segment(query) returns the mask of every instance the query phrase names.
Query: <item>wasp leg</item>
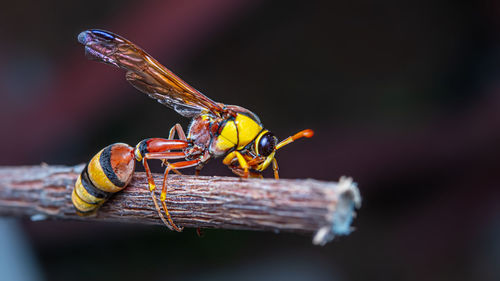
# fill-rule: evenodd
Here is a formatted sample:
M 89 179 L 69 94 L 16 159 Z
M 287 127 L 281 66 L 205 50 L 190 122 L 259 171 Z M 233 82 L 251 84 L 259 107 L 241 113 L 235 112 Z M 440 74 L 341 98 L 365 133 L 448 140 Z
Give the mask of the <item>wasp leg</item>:
M 162 160 L 171 159 L 175 159 L 184 158 L 185 154 L 182 152 L 153 152 L 151 153 L 146 153 L 144 160 L 149 159 L 158 159 Z M 166 206 L 163 201 L 164 201 L 163 196 L 163 192 L 162 192 L 160 200 L 162 203 L 166 217 L 169 223 L 176 231 L 181 232 L 183 228 L 182 227 L 180 228 L 176 226 L 171 217 Z M 165 171 L 169 170 L 173 170 L 168 168 L 174 165 L 167 162 L 166 162 L 168 165 Z M 153 190 L 151 190 L 151 186 L 150 184 L 150 189 L 152 193 L 154 194 L 154 190 L 156 187 L 154 186 L 153 185 Z M 156 202 L 156 196 L 155 199 L 155 206 L 158 206 Z M 161 212 L 158 207 L 157 211 Z M 154 185 L 154 180 L 152 184 Z M 152 181 L 152 177 L 151 175 L 151 179 Z M 164 184 L 165 186 L 165 181 Z
M 167 183 L 166 185 L 168 173 L 172 170 L 177 168 L 178 169 L 182 169 L 192 167 L 197 165 L 200 163 L 201 159 L 194 159 L 196 160 L 183 161 L 174 163 L 169 165 L 165 170 L 164 174 L 163 185 L 160 199 L 162 202 L 166 200 L 166 191 Z
M 166 160 L 163 160 L 162 163 L 162 168 L 164 165 L 167 166 L 171 164 Z M 178 175 L 183 175 L 182 173 L 175 169 L 172 169 L 172 171 L 176 173 Z
M 201 238 L 205 236 L 205 234 L 203 230 L 199 227 L 196 229 L 197 236 Z
M 272 166 L 274 173 L 274 175 L 275 179 L 279 179 L 279 175 L 278 171 L 279 169 L 276 158 L 273 158 L 272 162 Z
M 244 170 L 242 169 L 238 166 L 231 166 L 229 167 L 232 172 L 238 176 L 243 177 L 244 177 Z M 256 172 L 249 170 L 248 173 L 248 178 L 258 178 L 262 179 L 264 178 L 262 174 L 258 172 Z
M 179 138 L 180 140 L 187 141 L 187 140 L 186 136 L 182 127 L 179 123 L 178 123 L 174 125 L 170 130 L 168 139 L 174 139 L 175 133 L 176 131 Z
M 176 123 L 171 129 L 170 128 L 168 140 L 173 140 L 176 132 L 179 137 L 180 140 L 187 141 L 187 140 L 186 136 L 182 127 L 179 123 Z M 172 171 L 179 175 L 182 175 L 182 173 L 175 169 L 172 169 Z M 163 164 L 167 165 L 166 166 L 170 165 L 168 161 L 164 160 L 163 159 Z
M 159 216 L 162 221 L 169 229 L 173 231 L 174 230 L 172 226 L 167 221 L 163 215 L 159 206 L 157 202 L 157 199 L 155 193 L 155 185 L 151 172 L 147 163 L 146 159 L 143 159 L 142 163 L 145 169 L 148 181 L 149 189 L 150 190 L 152 199 Z
M 182 229 L 177 227 L 173 222 L 170 215 L 166 209 L 164 210 L 167 218 L 167 223 L 158 205 L 155 193 L 156 188 L 152 174 L 148 164 L 147 160 L 152 159 L 159 159 L 161 160 L 185 158 L 185 153 L 181 151 L 173 152 L 170 150 L 183 150 L 189 146 L 188 142 L 181 140 L 170 140 L 158 138 L 154 138 L 141 141 L 136 147 L 136 159 L 142 162 L 145 168 L 148 180 L 149 189 L 156 208 L 162 221 L 172 230 L 172 228 L 177 231 L 181 231 Z M 171 165 L 167 162 L 169 166 Z
M 204 166 L 210 158 L 211 156 L 209 151 L 207 150 L 202 156 L 198 165 L 196 166 L 195 171 L 195 176 L 199 176 L 200 172 Z
M 249 166 L 247 162 L 241 154 L 241 153 L 237 151 L 233 151 L 226 156 L 223 161 L 223 164 L 227 165 L 231 165 L 232 162 L 234 158 L 237 158 L 238 162 L 240 166 L 244 171 L 243 176 L 241 177 L 248 178 L 249 172 Z
M 262 162 L 262 159 L 260 157 L 256 157 L 247 161 L 247 164 L 249 168 L 248 175 L 248 177 L 253 178 L 259 178 L 263 179 L 263 175 L 259 172 L 257 172 L 250 170 L 250 168 L 255 166 L 259 164 L 258 163 Z M 239 166 L 234 165 L 234 164 L 235 163 L 231 164 L 230 168 L 232 172 L 241 177 L 244 177 L 245 173 L 244 169 L 243 169 Z
M 160 201 L 167 216 L 169 219 L 170 215 L 168 213 L 168 209 L 166 203 L 165 204 L 166 199 L 167 189 L 167 177 L 170 171 L 174 169 L 180 169 L 192 167 L 198 165 L 199 162 L 200 164 L 200 159 L 195 159 L 197 160 L 184 161 L 178 162 L 171 164 L 169 164 L 165 170 L 164 174 L 162 190 L 160 197 Z M 174 228 L 177 227 L 172 222 Z M 179 230 L 182 231 L 183 227 Z
M 198 165 L 195 169 L 195 176 L 199 176 L 200 172 L 202 169 L 204 165 Z

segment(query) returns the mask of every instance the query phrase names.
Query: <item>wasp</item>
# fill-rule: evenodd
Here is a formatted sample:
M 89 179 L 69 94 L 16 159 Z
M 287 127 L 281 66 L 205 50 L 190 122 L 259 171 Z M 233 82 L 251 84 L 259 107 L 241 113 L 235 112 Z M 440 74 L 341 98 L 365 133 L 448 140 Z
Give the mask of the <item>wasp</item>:
M 171 108 L 181 115 L 192 119 L 186 134 L 180 124 L 175 124 L 170 130 L 168 138 L 151 138 L 140 141 L 135 147 L 120 143 L 110 145 L 95 155 L 83 171 L 77 181 L 72 196 L 72 201 L 79 213 L 83 214 L 95 211 L 114 193 L 124 189 L 134 173 L 135 161 L 141 162 L 147 175 L 149 190 L 158 213 L 163 222 L 172 230 L 181 231 L 172 220 L 166 204 L 167 179 L 170 172 L 180 173 L 180 169 L 195 167 L 195 174 L 198 175 L 203 166 L 212 158 L 223 157 L 222 161 L 232 172 L 241 177 L 262 177 L 261 173 L 271 165 L 275 178 L 279 179 L 276 151 L 300 138 L 313 136 L 314 132 L 308 129 L 299 132 L 279 142 L 276 136 L 263 126 L 258 116 L 249 110 L 239 106 L 215 102 L 189 85 L 135 44 L 120 36 L 104 30 L 91 29 L 81 32 L 78 36 L 78 41 L 85 46 L 85 52 L 88 58 L 115 66 L 126 71 L 126 80 L 137 89 L 162 104 Z M 161 160 L 166 166 L 163 179 L 160 200 L 165 216 L 163 216 L 155 194 L 156 186 L 147 161 L 152 159 Z

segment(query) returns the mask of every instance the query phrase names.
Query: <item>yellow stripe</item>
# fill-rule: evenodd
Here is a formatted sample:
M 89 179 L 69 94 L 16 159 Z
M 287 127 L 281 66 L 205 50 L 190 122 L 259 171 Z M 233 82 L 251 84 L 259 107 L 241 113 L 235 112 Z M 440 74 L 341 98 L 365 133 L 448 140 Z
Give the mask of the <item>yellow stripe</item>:
M 140 147 L 141 142 L 138 144 L 137 145 L 134 150 L 134 154 L 137 161 L 142 161 L 143 157 L 143 156 L 140 151 L 139 147 Z
M 98 205 L 90 204 L 84 201 L 76 194 L 76 190 L 74 188 L 71 196 L 73 204 L 78 211 L 85 212 L 89 212 L 98 208 L 101 205 Z
M 101 150 L 98 154 L 93 157 L 88 166 L 88 172 L 90 179 L 96 188 L 108 192 L 115 193 L 123 189 L 123 187 L 119 187 L 115 185 L 108 179 L 103 170 L 101 166 L 99 161 L 101 154 L 103 150 Z
M 100 203 L 106 199 L 104 198 L 98 198 L 88 193 L 84 186 L 82 185 L 81 180 L 81 175 L 80 175 L 77 180 L 75 184 L 75 191 L 79 198 L 88 203 L 92 203 L 95 204 Z

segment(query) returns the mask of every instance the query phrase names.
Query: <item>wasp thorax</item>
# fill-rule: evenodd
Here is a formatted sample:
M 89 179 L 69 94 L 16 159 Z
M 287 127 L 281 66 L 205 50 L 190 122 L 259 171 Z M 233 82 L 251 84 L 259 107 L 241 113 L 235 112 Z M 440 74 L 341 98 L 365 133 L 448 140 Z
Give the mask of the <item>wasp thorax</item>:
M 266 132 L 264 135 L 262 135 L 258 142 L 257 149 L 257 153 L 261 156 L 267 157 L 268 156 L 274 151 L 276 146 L 277 140 L 275 136 L 270 132 Z

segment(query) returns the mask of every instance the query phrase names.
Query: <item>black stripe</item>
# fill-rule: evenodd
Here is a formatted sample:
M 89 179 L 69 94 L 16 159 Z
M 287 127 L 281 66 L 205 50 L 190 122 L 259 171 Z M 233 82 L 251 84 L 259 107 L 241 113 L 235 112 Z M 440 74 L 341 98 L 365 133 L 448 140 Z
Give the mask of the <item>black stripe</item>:
M 104 172 L 107 177 L 115 186 L 120 187 L 124 187 L 125 183 L 121 181 L 115 173 L 111 165 L 111 153 L 112 147 L 115 145 L 110 145 L 104 149 L 100 156 L 99 161 L 102 168 Z
M 237 137 L 237 139 L 236 150 L 239 146 L 239 131 L 236 121 L 234 123 L 235 125 Z
M 212 144 L 214 140 L 216 137 L 212 132 L 212 127 L 214 123 L 212 120 L 209 124 L 209 130 L 210 138 L 208 146 L 208 148 L 209 150 L 212 146 Z M 220 135 L 220 133 L 218 133 L 220 128 L 220 125 L 217 129 L 217 134 Z
M 139 151 L 141 154 L 142 158 L 144 158 L 144 157 L 148 151 L 147 146 L 147 142 L 151 139 L 147 138 L 149 139 L 145 139 L 140 142 L 139 147 Z
M 223 129 L 227 123 L 230 118 L 226 119 L 225 119 L 221 122 L 219 124 L 218 132 L 217 132 L 219 137 L 219 135 L 220 135 Z M 234 121 L 234 118 L 232 118 L 233 120 L 231 121 Z
M 108 198 L 113 194 L 109 192 L 108 192 L 98 189 L 90 179 L 88 173 L 88 163 L 81 175 L 81 181 L 82 185 L 89 194 L 95 197 L 100 199 L 104 198 Z M 93 203 L 88 203 L 91 204 Z

